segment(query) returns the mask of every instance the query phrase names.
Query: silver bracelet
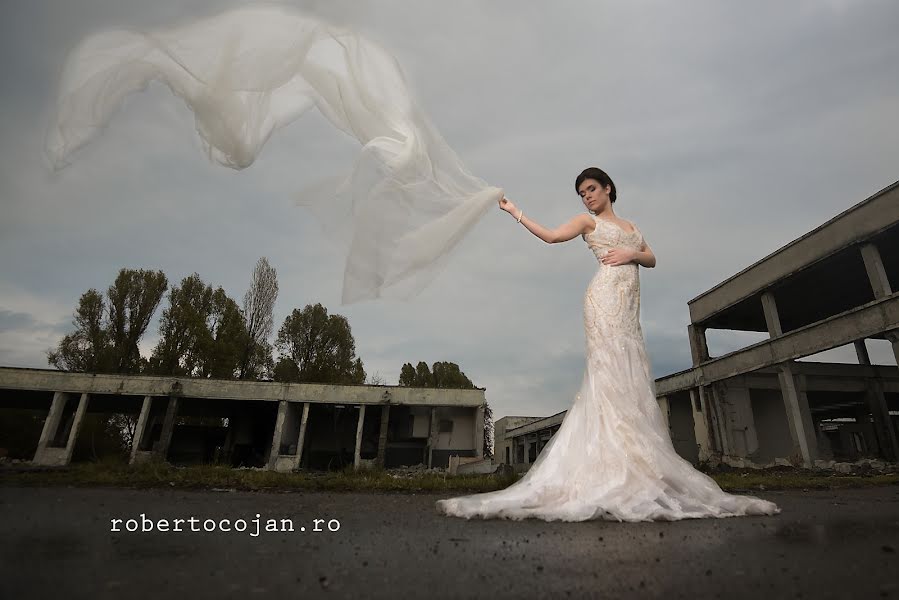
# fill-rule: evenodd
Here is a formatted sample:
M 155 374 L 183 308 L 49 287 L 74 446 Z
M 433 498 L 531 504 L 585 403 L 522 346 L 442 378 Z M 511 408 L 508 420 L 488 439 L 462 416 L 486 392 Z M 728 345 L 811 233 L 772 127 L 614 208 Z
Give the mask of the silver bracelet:
M 517 223 L 521 223 L 521 220 L 523 216 L 523 210 L 521 210 L 520 214 L 517 220 Z

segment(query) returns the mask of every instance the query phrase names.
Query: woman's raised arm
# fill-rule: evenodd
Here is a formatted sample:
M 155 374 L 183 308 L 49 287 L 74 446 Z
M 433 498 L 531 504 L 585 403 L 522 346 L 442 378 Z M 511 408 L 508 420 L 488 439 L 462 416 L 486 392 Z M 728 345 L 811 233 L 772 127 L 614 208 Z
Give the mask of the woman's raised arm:
M 500 208 L 508 212 L 537 237 L 547 243 L 558 243 L 568 241 L 580 235 L 591 232 L 595 226 L 593 218 L 587 214 L 579 214 L 569 221 L 553 229 L 547 228 L 523 215 L 522 211 L 516 207 L 511 201 L 504 197 L 499 203 Z

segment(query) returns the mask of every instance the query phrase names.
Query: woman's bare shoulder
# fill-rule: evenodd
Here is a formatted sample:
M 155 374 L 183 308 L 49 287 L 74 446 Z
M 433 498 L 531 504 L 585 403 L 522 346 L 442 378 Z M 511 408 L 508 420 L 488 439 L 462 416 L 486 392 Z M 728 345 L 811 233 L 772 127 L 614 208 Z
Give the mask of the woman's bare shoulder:
M 596 221 L 590 213 L 581 213 L 574 218 L 578 220 L 579 225 L 583 226 L 584 230 L 584 233 L 589 233 L 595 229 L 596 229 Z
M 595 219 L 593 215 L 588 213 L 580 213 L 575 219 L 578 224 L 582 227 L 582 235 L 586 235 L 593 232 L 596 227 L 596 223 Z

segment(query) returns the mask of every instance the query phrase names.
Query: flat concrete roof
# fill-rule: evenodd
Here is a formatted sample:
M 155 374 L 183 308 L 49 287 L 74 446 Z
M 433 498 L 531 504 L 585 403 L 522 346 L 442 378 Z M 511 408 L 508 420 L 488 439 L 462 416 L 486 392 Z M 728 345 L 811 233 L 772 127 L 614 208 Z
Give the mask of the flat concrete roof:
M 191 378 L 166 376 L 130 375 L 75 373 L 56 370 L 9 367 L 0 367 L 0 396 L 9 396 L 17 391 L 61 392 L 119 396 L 175 396 L 186 398 L 277 402 L 281 400 L 334 404 L 384 404 L 479 407 L 485 403 L 485 389 L 455 389 L 376 385 L 339 385 L 308 383 L 291 383 Z
M 890 281 L 899 281 L 899 180 L 694 298 L 688 302 L 692 323 L 699 323 L 710 328 L 766 332 L 767 328 L 760 300 L 761 293 L 769 290 L 775 294 L 779 314 L 784 331 L 796 328 L 873 300 L 873 294 L 858 247 L 862 243 L 871 242 L 878 247 Z
M 567 411 L 563 411 L 550 416 L 537 418 L 532 421 L 518 427 L 506 430 L 505 435 L 505 439 L 510 439 L 545 429 L 561 423 Z

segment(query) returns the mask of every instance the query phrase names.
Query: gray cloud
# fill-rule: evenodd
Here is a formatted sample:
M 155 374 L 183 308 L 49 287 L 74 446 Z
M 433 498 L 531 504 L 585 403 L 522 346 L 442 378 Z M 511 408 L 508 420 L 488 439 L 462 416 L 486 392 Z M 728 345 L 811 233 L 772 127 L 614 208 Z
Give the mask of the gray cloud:
M 295 3 L 344 25 L 362 29 L 394 52 L 427 112 L 473 173 L 500 187 L 535 220 L 554 227 L 583 209 L 572 188 L 574 177 L 585 165 L 603 166 L 621 190 L 615 213 L 637 222 L 659 259 L 658 268 L 641 272 L 643 326 L 655 376 L 689 367 L 686 301 L 895 180 L 898 161 L 899 41 L 893 33 L 899 8 L 890 2 L 626 3 L 566 2 L 524 4 L 512 1 L 433 3 L 340 1 Z M 65 55 L 84 35 L 108 27 L 151 28 L 221 10 L 240 2 L 200 1 L 36 0 L 12 6 L 0 27 L 0 72 L 5 82 L 0 113 L 0 178 L 3 218 L 0 222 L 0 304 L 6 329 L 0 332 L 0 361 L 46 367 L 43 352 L 66 331 L 79 295 L 91 286 L 104 291 L 121 267 L 163 269 L 172 285 L 193 271 L 241 299 L 257 257 L 265 255 L 278 270 L 281 289 L 275 315 L 277 324 L 293 309 L 316 301 L 349 318 L 366 369 L 395 383 L 403 362 L 453 360 L 487 393 L 496 414 L 552 414 L 570 406 L 584 369 L 581 300 L 596 263 L 581 241 L 548 247 L 496 210 L 473 229 L 436 282 L 412 302 L 339 306 L 342 259 L 307 214 L 293 205 L 293 194 L 319 176 L 344 172 L 354 158 L 355 144 L 312 113 L 273 137 L 254 166 L 236 173 L 209 164 L 201 152 L 189 111 L 161 85 L 133 98 L 71 168 L 51 178 L 40 163 L 41 136 Z M 750 342 L 743 335 L 713 333 L 711 345 L 722 353 Z M 874 343 L 876 357 L 889 362 L 889 353 Z M 152 347 L 156 324 L 151 325 L 144 347 Z

